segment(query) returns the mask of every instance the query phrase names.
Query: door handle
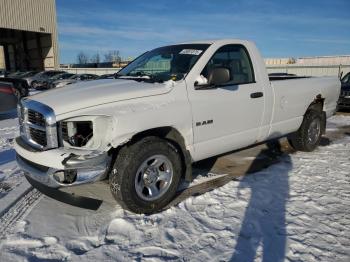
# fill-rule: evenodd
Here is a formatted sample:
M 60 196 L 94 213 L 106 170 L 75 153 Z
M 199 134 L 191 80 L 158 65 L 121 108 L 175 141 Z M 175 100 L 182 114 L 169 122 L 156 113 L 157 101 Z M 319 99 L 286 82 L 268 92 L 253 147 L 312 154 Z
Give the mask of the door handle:
M 263 92 L 254 92 L 256 93 L 251 93 L 250 96 L 252 98 L 256 98 L 263 97 Z

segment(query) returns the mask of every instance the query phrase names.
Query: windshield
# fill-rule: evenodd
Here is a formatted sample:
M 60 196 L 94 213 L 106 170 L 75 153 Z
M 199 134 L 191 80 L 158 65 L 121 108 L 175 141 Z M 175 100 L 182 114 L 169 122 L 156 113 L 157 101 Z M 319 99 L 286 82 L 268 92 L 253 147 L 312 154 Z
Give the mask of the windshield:
M 343 83 L 350 83 L 350 73 L 349 73 L 345 75 L 341 81 Z
M 15 72 L 8 75 L 10 77 L 17 77 L 25 73 L 23 72 Z
M 31 72 L 26 72 L 20 75 L 22 77 L 29 77 L 34 75 L 38 73 L 37 72 L 33 72 L 29 71 Z
M 209 46 L 209 44 L 182 44 L 180 45 L 175 45 L 158 48 L 143 54 L 117 73 L 117 78 L 134 77 L 148 77 L 151 79 L 157 79 L 157 81 L 166 81 L 171 79 L 175 81 L 182 79 L 190 70 L 204 52 Z
M 46 71 L 42 71 L 40 72 L 39 72 L 34 75 L 32 76 L 36 78 L 37 78 L 42 76 L 45 72 Z

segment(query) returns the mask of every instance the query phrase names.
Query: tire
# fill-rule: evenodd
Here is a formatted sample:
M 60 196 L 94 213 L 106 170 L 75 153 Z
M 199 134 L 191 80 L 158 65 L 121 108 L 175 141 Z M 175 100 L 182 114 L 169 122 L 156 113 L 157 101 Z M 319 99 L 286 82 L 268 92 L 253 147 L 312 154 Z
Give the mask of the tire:
M 37 89 L 37 81 L 33 81 L 31 84 L 31 88 L 33 89 Z
M 113 195 L 116 200 L 123 208 L 136 213 L 143 213 L 150 214 L 159 211 L 163 208 L 173 199 L 179 184 L 182 173 L 181 159 L 176 148 L 166 140 L 156 137 L 147 137 L 133 144 L 124 146 L 119 152 L 117 156 L 112 170 L 109 177 L 110 188 Z M 166 177 L 166 179 L 161 180 L 162 177 Z
M 322 123 L 323 120 L 321 112 L 314 110 L 308 110 L 305 115 L 302 123 L 299 129 L 294 133 L 288 137 L 289 144 L 296 150 L 307 152 L 310 152 L 316 149 L 320 142 L 322 134 L 322 125 L 326 123 Z

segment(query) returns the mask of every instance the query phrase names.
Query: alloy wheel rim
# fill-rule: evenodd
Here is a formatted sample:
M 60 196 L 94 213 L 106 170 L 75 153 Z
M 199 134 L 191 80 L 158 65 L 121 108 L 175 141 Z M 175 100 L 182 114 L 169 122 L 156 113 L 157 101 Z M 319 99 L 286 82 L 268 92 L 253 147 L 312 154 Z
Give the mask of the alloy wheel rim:
M 308 142 L 311 144 L 315 144 L 317 141 L 319 137 L 321 130 L 321 125 L 319 120 L 318 119 L 314 119 L 311 123 L 308 129 Z
M 174 172 L 172 163 L 166 156 L 162 155 L 155 155 L 146 159 L 140 166 L 137 171 L 135 178 L 135 187 L 137 195 L 142 199 L 146 201 L 152 201 L 156 200 L 160 198 L 168 191 L 172 181 Z

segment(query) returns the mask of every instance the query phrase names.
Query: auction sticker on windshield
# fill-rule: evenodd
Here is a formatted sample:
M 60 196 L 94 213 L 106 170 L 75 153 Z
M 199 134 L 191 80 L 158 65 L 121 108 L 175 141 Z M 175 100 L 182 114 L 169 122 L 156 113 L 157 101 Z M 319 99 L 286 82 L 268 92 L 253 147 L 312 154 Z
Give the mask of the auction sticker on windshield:
M 203 50 L 191 49 L 183 49 L 179 54 L 194 55 L 199 55 L 201 54 Z

